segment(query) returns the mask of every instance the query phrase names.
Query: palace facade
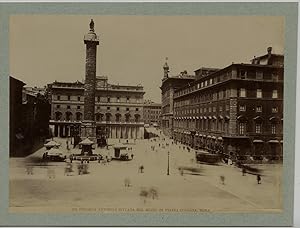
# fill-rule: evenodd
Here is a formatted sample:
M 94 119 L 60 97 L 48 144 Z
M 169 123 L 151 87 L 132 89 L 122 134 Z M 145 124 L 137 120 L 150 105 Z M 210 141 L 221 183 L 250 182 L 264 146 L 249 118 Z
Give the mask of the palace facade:
M 284 55 L 272 54 L 272 49 L 268 48 L 268 54 L 253 59 L 251 64 L 232 64 L 220 70 L 197 77 L 197 80 L 174 91 L 174 139 L 197 149 L 203 149 L 215 153 L 221 153 L 232 156 L 246 157 L 249 156 L 260 159 L 262 155 L 266 155 L 272 158 L 282 158 L 283 126 L 283 89 Z
M 96 79 L 95 104 L 95 113 L 94 117 L 96 122 L 96 131 L 97 135 L 105 135 L 106 138 L 131 139 L 144 139 L 143 103 L 144 103 L 143 96 L 145 93 L 142 86 L 131 86 L 108 84 L 108 78 L 104 76 L 97 76 Z M 84 114 L 84 83 L 78 81 L 73 83 L 65 82 L 58 82 L 56 81 L 48 85 L 48 93 L 51 100 L 51 116 L 50 125 L 55 136 L 63 137 L 67 137 L 76 135 L 80 135 L 80 127 Z

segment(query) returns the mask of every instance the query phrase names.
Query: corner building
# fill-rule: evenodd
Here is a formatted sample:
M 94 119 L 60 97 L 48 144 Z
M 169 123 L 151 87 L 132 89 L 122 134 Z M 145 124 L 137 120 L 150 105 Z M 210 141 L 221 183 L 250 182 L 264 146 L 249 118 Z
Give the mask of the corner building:
M 282 147 L 283 139 L 283 89 L 284 55 L 272 54 L 272 49 L 268 48 L 268 54 L 253 59 L 251 64 L 234 64 L 210 74 L 202 76 L 188 86 L 184 86 L 176 90 L 174 94 L 174 138 L 179 141 L 192 147 L 198 149 L 202 149 L 214 153 L 219 153 L 240 159 L 246 159 L 251 156 L 259 160 L 262 156 L 272 159 L 282 159 L 283 151 Z
M 174 91 L 177 89 L 194 81 L 195 77 L 194 75 L 188 75 L 187 72 L 182 72 L 178 75 L 173 76 L 169 76 L 169 67 L 167 63 L 167 61 L 163 67 L 164 71 L 164 76 L 162 80 L 162 84 L 160 88 L 161 90 L 161 95 L 162 99 L 161 106 L 161 128 L 164 134 L 172 138 L 173 136 L 173 122 L 174 114 L 173 116 L 174 104 Z
M 131 139 L 144 139 L 143 107 L 143 99 L 144 91 L 142 86 L 131 86 L 108 84 L 108 78 L 104 76 L 97 76 L 96 79 L 95 102 L 94 119 L 96 123 L 96 130 L 97 138 L 106 137 L 104 138 Z M 48 92 L 51 99 L 51 116 L 50 125 L 55 136 L 58 137 L 68 137 L 76 135 L 80 135 L 80 126 L 83 120 L 84 112 L 84 84 L 78 81 L 73 83 L 55 81 L 55 82 L 48 85 Z

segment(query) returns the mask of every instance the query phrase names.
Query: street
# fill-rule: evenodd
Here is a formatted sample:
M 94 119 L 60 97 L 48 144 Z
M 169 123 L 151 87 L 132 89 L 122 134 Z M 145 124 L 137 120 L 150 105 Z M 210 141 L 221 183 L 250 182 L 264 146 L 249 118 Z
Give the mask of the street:
M 89 162 L 89 174 L 83 175 L 77 175 L 77 161 L 72 163 L 74 172 L 69 175 L 65 175 L 66 162 L 52 162 L 45 163 L 37 162 L 45 151 L 44 147 L 26 158 L 10 158 L 10 212 L 49 212 L 70 211 L 91 212 L 95 211 L 111 212 L 114 208 L 118 208 L 118 212 L 137 211 L 138 207 L 141 211 L 162 209 L 166 212 L 187 211 L 209 211 L 232 212 L 241 211 L 245 212 L 270 211 L 281 211 L 281 176 L 282 164 L 256 165 L 263 170 L 262 179 L 262 184 L 257 185 L 256 176 L 249 174 L 243 176 L 240 169 L 226 164 L 215 165 L 197 164 L 195 160 L 195 154 L 193 150 L 189 152 L 180 145 L 173 144 L 171 140 L 163 137 L 156 141 L 146 139 L 142 140 L 136 140 L 136 144 L 132 146 L 134 157 L 132 161 L 112 161 L 105 164 L 94 162 Z M 79 153 L 79 149 L 66 151 L 66 139 L 56 138 L 55 140 L 61 143 L 61 149 L 65 154 L 72 153 Z M 180 166 L 198 168 L 201 172 L 194 172 L 184 171 L 182 176 L 178 169 Z M 167 175 L 168 157 L 170 151 L 170 175 Z M 27 174 L 25 170 L 28 166 L 32 167 L 32 174 Z M 106 149 L 96 149 L 96 153 L 107 153 Z M 156 195 L 145 194 L 151 190 L 155 190 Z M 139 169 L 140 165 L 144 166 L 144 172 L 140 174 Z M 224 176 L 224 185 L 220 180 L 220 175 Z M 48 178 L 50 169 L 53 178 Z M 125 181 L 129 182 L 129 186 L 125 186 Z M 113 154 L 113 148 L 109 153 Z M 153 151 L 151 146 L 156 147 Z

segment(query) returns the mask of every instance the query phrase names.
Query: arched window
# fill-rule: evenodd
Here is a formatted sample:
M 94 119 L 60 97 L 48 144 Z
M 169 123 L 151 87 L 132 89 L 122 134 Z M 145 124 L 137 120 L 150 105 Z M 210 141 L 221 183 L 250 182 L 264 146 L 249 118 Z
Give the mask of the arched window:
M 111 121 L 111 113 L 106 113 L 106 121 Z
M 116 122 L 120 122 L 121 120 L 121 115 L 122 114 L 118 113 L 116 115 L 115 114 Z
M 130 117 L 132 116 L 128 113 L 126 113 L 125 116 L 125 120 L 126 122 L 130 122 Z
M 61 120 L 62 114 L 61 112 L 55 112 L 55 120 Z
M 101 113 L 96 113 L 95 116 L 95 118 L 97 122 L 102 121 L 103 121 L 103 114 Z
M 135 122 L 139 122 L 140 120 L 140 115 L 138 114 L 133 115 L 135 116 Z
M 66 112 L 65 116 L 66 114 L 66 119 L 67 121 L 71 121 L 72 119 L 72 113 L 68 111 L 69 112 Z
M 82 119 L 82 113 L 78 112 L 76 114 L 76 119 L 77 121 L 81 121 Z

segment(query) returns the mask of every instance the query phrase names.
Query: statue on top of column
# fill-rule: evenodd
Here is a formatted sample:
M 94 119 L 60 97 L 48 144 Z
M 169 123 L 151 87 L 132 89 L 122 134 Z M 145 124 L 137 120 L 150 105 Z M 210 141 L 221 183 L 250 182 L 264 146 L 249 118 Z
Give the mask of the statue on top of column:
M 90 31 L 94 32 L 94 22 L 92 18 L 91 21 L 89 25 L 90 27 Z

